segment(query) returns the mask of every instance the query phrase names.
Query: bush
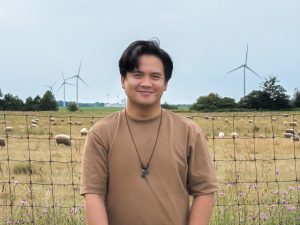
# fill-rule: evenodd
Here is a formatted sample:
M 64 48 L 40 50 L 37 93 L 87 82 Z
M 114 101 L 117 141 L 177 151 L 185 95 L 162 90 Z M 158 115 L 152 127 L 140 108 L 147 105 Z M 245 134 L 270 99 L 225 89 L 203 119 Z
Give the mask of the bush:
M 67 106 L 67 110 L 71 112 L 74 112 L 79 110 L 79 109 L 76 103 L 74 102 L 70 102 Z

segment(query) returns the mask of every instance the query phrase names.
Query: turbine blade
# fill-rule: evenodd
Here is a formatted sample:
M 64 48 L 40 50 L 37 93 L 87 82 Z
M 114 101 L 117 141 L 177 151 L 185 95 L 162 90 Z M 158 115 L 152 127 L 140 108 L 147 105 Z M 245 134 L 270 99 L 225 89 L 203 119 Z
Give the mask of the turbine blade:
M 61 71 L 62 76 L 64 81 L 65 81 L 65 79 L 63 71 Z
M 76 85 L 66 82 L 64 83 L 70 85 L 74 86 Z
M 78 74 L 79 76 L 80 73 L 82 61 L 81 59 L 79 67 Z
M 57 81 L 57 80 L 52 84 L 51 88 L 53 88 Z
M 75 75 L 66 79 L 64 80 L 67 80 L 72 79 L 77 77 L 77 75 Z
M 245 66 L 246 65 L 242 65 L 226 73 L 227 74 L 239 69 Z
M 260 76 L 250 68 L 246 65 L 245 67 L 257 76 L 262 79 L 264 79 Z
M 245 61 L 245 65 L 247 65 L 247 61 L 248 49 L 248 42 L 247 44 L 246 57 Z
M 88 88 L 88 86 L 83 80 L 81 77 L 77 77 L 85 84 Z
M 63 88 L 64 83 L 60 84 L 62 85 L 57 89 L 58 92 L 61 88 L 62 86 Z

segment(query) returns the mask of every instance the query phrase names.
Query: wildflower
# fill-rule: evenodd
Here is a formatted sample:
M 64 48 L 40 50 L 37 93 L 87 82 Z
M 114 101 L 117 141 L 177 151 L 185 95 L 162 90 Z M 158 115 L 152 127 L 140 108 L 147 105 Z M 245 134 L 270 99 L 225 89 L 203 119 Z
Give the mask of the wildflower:
M 288 206 L 288 211 L 294 211 L 296 208 L 293 206 L 289 207 Z
M 242 191 L 239 192 L 239 197 L 242 198 L 243 198 L 244 195 Z
M 18 185 L 20 182 L 21 181 L 15 180 L 14 183 L 16 185 Z
M 22 200 L 21 202 L 21 206 L 27 206 L 28 205 L 28 201 L 26 200 Z
M 276 170 L 275 174 L 277 175 L 275 176 L 279 176 L 279 170 Z
M 275 191 L 274 194 L 278 195 L 279 193 L 279 191 Z
M 71 207 L 71 213 L 72 215 L 76 215 L 79 211 L 77 207 L 73 207 L 72 209 Z
M 275 204 L 272 204 L 271 207 L 273 210 L 275 208 Z
M 300 191 L 300 186 L 298 186 L 298 190 Z
M 224 194 L 224 192 L 223 191 L 219 191 L 218 194 L 219 196 L 223 196 Z
M 262 214 L 262 220 L 265 221 L 268 219 L 268 215 L 266 214 Z
M 294 186 L 289 186 L 288 189 L 290 191 L 294 190 Z
M 249 185 L 249 189 L 257 189 L 257 187 L 256 183 L 251 184 Z

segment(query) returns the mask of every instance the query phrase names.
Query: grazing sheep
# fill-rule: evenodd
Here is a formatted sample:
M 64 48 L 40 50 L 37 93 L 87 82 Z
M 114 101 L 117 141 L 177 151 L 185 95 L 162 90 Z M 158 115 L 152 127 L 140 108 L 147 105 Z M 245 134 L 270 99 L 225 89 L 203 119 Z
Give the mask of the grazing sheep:
M 225 119 L 225 123 L 229 123 L 229 120 L 227 119 Z
M 63 144 L 67 146 L 71 146 L 71 143 L 70 136 L 62 134 L 57 134 L 55 137 L 56 143 L 59 144 Z
M 54 126 L 57 125 L 57 124 L 58 123 L 54 122 L 50 125 Z
M 248 123 L 253 123 L 253 120 L 248 120 Z
M 273 117 L 272 120 L 273 121 L 277 121 L 277 118 Z
M 13 127 L 5 127 L 3 130 L 3 132 L 12 132 L 13 131 Z
M 61 122 L 64 122 L 64 118 L 63 119 L 62 117 Z
M 286 128 L 285 133 L 287 133 L 295 134 L 295 131 L 291 128 L 287 129 Z
M 83 128 L 80 130 L 80 134 L 83 136 L 87 135 L 88 133 L 88 132 L 87 128 Z
M 83 124 L 79 121 L 74 123 L 76 124 L 74 125 L 80 126 Z
M 260 135 L 256 138 L 265 138 L 265 135 Z
M 37 128 L 39 126 L 36 124 L 31 124 L 31 126 L 29 127 L 33 128 Z
M 38 124 L 40 122 L 36 119 L 32 119 L 34 120 L 31 120 L 31 124 Z
M 5 146 L 5 140 L 2 138 L 0 138 L 0 146 L 3 147 Z
M 236 132 L 232 132 L 231 134 L 232 138 L 237 138 L 238 137 L 238 133 Z
M 297 126 L 297 122 L 293 121 L 288 123 L 290 124 L 288 125 L 293 126 Z
M 204 116 L 205 119 L 209 119 L 209 117 L 208 116 Z
M 291 138 L 292 141 L 299 141 L 299 136 L 297 135 L 293 135 Z
M 288 117 L 288 114 L 283 114 L 283 117 Z
M 186 116 L 186 118 L 193 120 L 193 116 Z
M 218 136 L 221 138 L 224 138 L 225 135 L 224 132 L 219 132 Z
M 50 122 L 55 122 L 57 120 L 53 117 L 50 117 Z
M 68 126 L 69 125 L 73 125 L 73 122 L 71 121 L 67 121 Z
M 286 138 L 290 138 L 294 136 L 292 133 L 285 133 L 282 135 Z

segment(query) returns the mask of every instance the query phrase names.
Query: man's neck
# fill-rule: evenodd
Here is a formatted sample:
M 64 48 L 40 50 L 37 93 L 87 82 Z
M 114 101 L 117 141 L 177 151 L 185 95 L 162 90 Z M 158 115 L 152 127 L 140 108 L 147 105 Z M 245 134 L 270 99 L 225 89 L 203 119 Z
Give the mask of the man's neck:
M 157 107 L 150 107 L 152 108 L 144 107 L 140 107 L 137 109 L 136 107 L 129 105 L 126 108 L 126 112 L 128 113 L 130 117 L 139 120 L 146 120 L 154 118 L 160 115 L 161 111 L 161 108 L 159 104 Z

